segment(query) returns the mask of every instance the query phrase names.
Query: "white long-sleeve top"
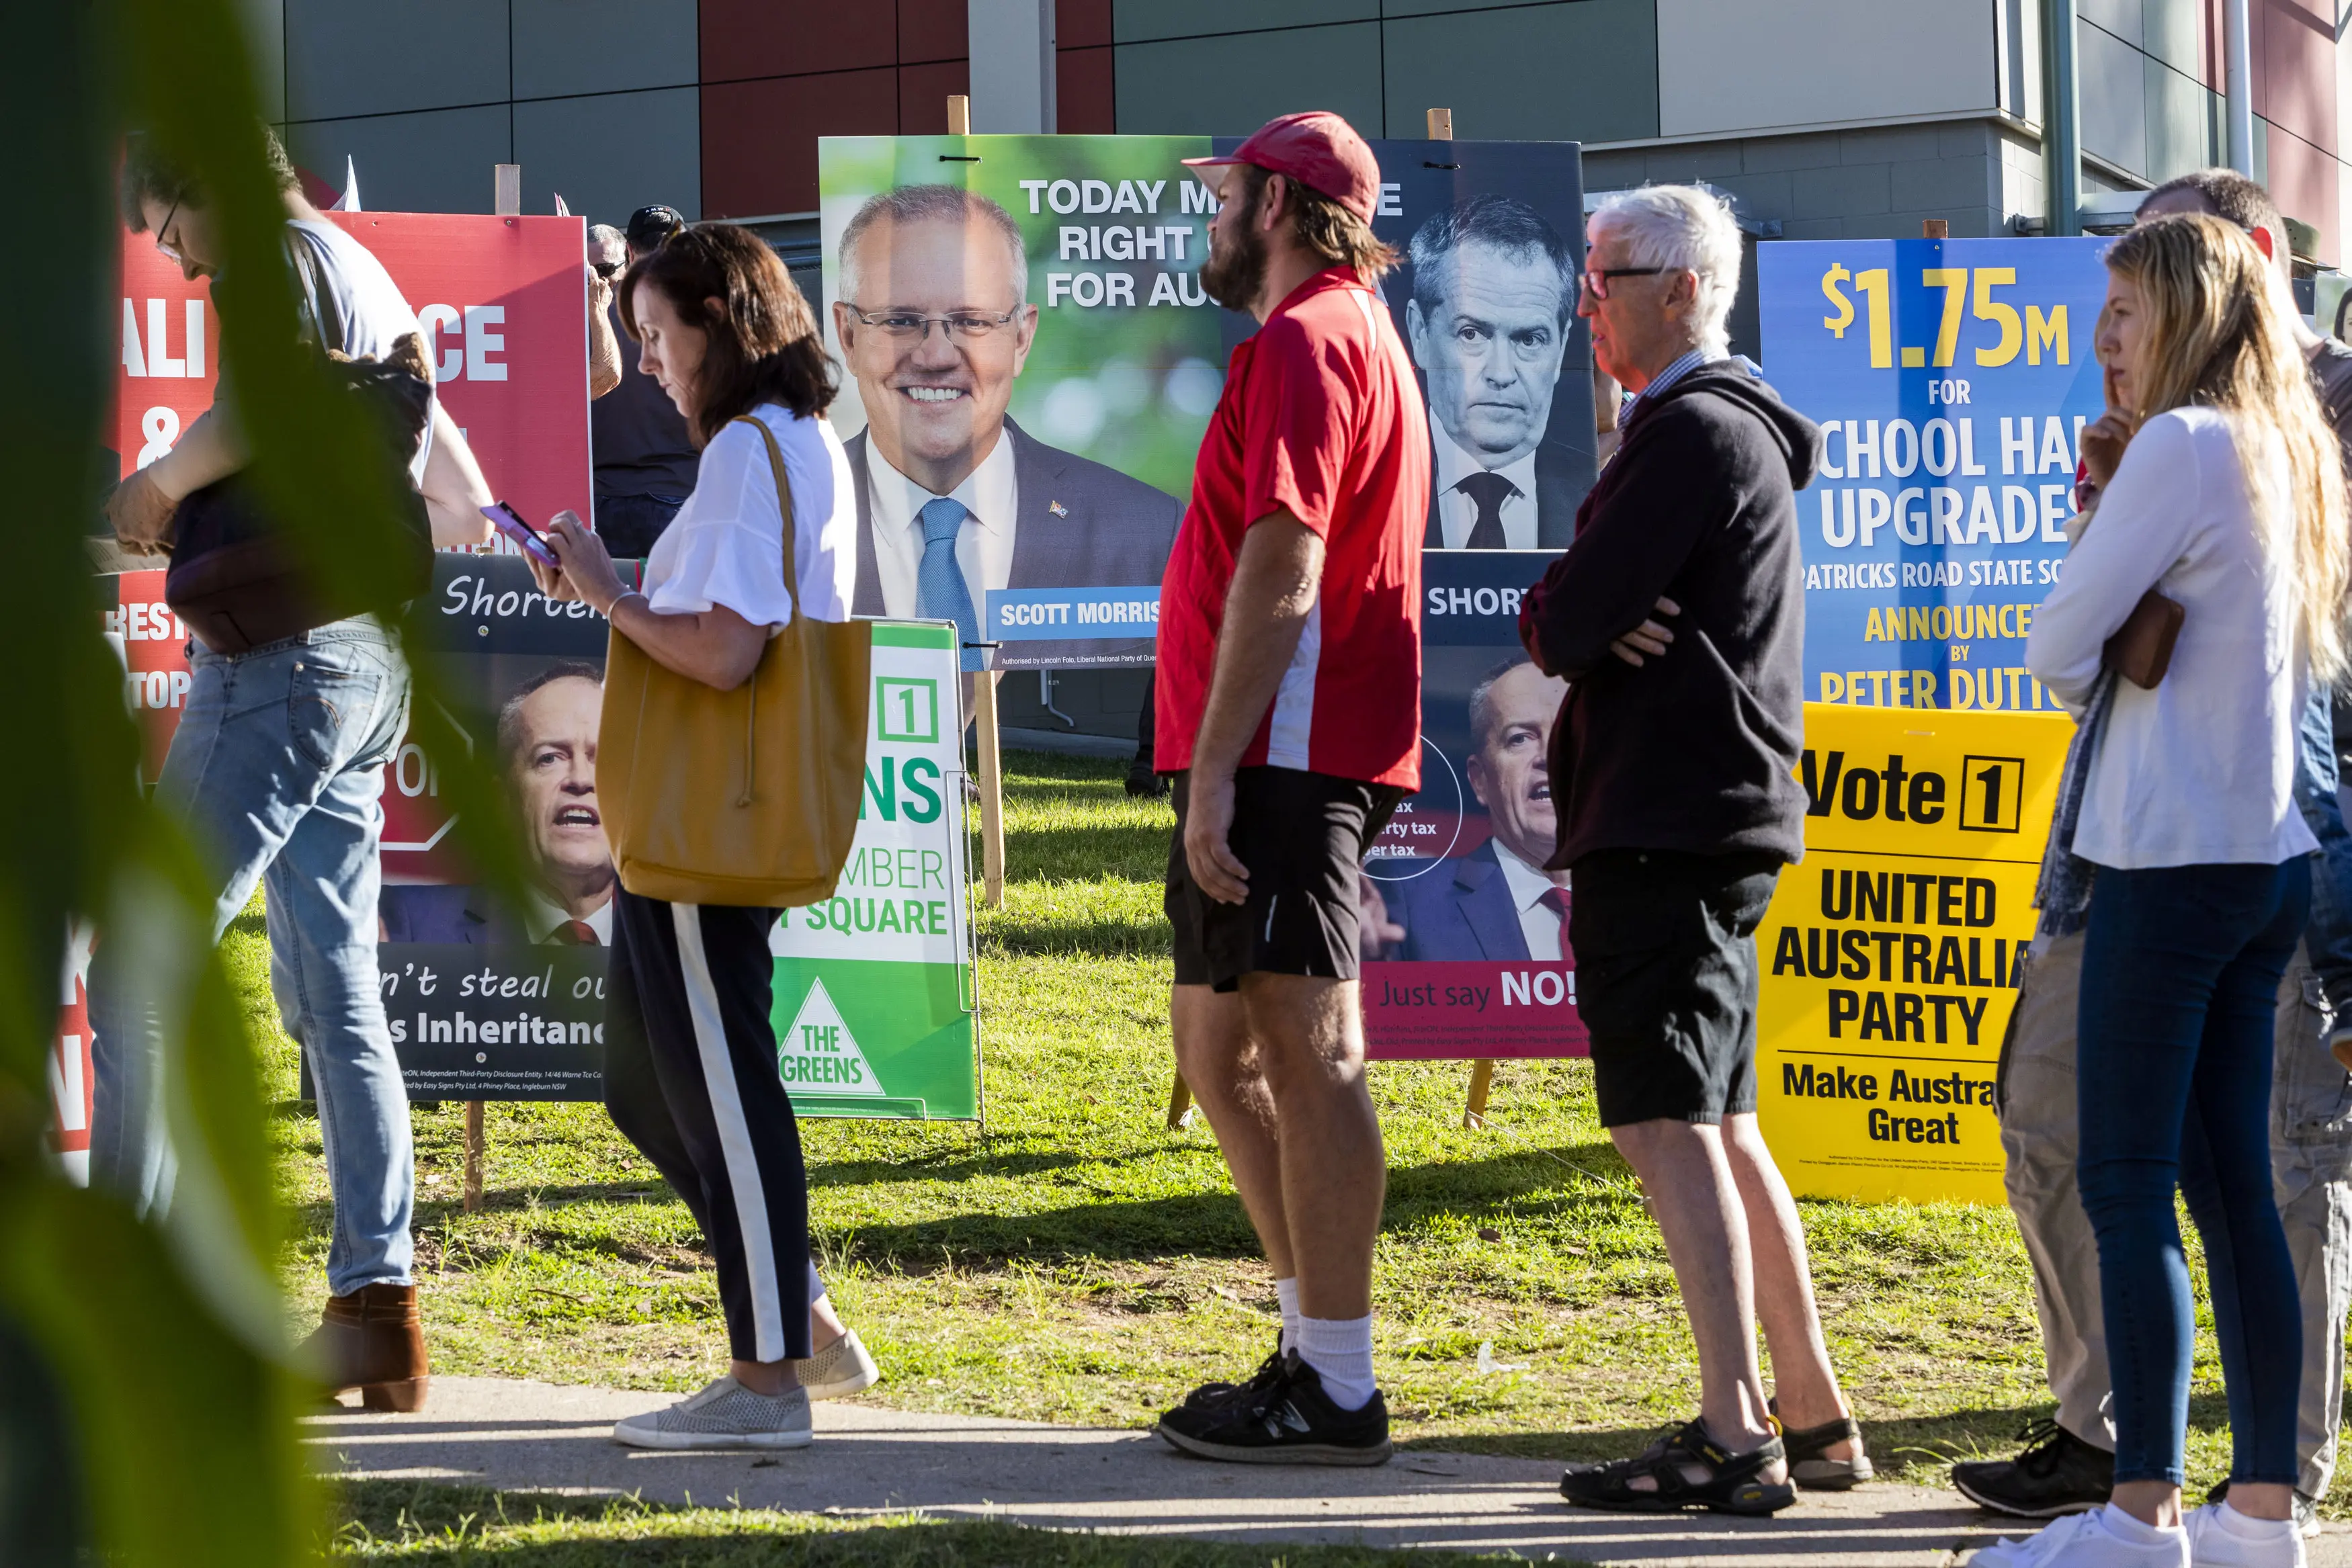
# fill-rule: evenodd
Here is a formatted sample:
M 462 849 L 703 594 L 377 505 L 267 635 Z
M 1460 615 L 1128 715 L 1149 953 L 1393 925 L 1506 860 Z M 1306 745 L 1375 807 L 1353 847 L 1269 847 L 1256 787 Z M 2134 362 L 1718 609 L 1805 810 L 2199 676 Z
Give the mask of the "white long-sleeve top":
M 2259 534 L 2237 445 L 2225 416 L 2210 408 L 2183 407 L 2152 417 L 2133 438 L 2091 521 L 2067 558 L 2059 581 L 2032 618 L 2026 655 L 2028 666 L 2079 718 L 2100 674 L 2103 648 L 2150 587 L 2182 604 L 2186 612 L 2167 676 L 2154 691 L 2120 682 L 2086 787 L 2073 852 L 2101 866 L 2132 869 L 2224 862 L 2276 864 L 2318 847 L 2294 803 L 2299 721 L 2308 693 L 2307 663 L 2290 560 L 2273 558 Z M 2286 517 L 2288 477 L 2283 458 L 2259 477 Z

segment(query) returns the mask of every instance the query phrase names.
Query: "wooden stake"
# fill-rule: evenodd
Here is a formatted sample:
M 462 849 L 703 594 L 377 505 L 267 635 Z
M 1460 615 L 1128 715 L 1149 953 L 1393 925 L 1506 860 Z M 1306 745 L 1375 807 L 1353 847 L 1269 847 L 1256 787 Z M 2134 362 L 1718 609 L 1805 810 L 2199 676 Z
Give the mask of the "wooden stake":
M 1493 1060 L 1480 1059 L 1473 1061 L 1466 1104 L 1463 1124 L 1465 1129 L 1475 1130 L 1484 1126 L 1488 1096 L 1494 1067 Z
M 1940 240 L 1948 238 L 1948 220 L 1934 219 L 1923 219 L 1922 224 L 1922 238 Z
M 484 1103 L 471 1100 L 465 1104 L 464 1166 L 463 1172 L 463 1210 L 468 1213 L 478 1212 L 483 1207 L 484 1172 L 486 1147 Z
M 494 165 L 494 214 L 500 215 L 520 215 L 522 210 L 521 172 L 520 164 L 501 163 Z
M 1450 109 L 1433 108 L 1426 110 L 1427 139 L 1434 141 L 1450 141 L 1454 139 L 1453 113 Z
M 1191 1118 L 1192 1103 L 1189 1086 L 1181 1071 L 1174 1074 L 1171 1091 L 1167 1119 L 1167 1129 L 1172 1132 L 1181 1130 L 1188 1125 Z
M 949 134 L 961 136 L 971 134 L 970 115 L 970 99 L 968 95 L 956 94 L 946 97 Z
M 983 899 L 988 907 L 1002 907 L 1004 889 L 1004 846 L 1003 804 L 1003 779 L 995 672 L 981 671 L 976 680 L 975 705 L 983 858 Z

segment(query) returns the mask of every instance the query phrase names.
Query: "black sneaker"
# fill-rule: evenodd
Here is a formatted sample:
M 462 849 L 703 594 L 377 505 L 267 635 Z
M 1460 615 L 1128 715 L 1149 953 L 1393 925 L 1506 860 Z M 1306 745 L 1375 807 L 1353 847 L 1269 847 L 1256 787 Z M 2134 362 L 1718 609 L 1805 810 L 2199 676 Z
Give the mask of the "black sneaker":
M 1253 1396 L 1270 1386 L 1282 1372 L 1284 1356 L 1278 1331 L 1276 1348 L 1244 1382 L 1213 1381 L 1199 1386 L 1187 1395 L 1180 1407 L 1188 1409 L 1223 1404 L 1239 1397 Z
M 1392 1453 L 1384 1399 L 1377 1390 L 1362 1409 L 1341 1411 L 1324 1394 L 1319 1375 L 1293 1351 L 1284 1355 L 1272 1378 L 1260 1387 L 1253 1379 L 1252 1391 L 1198 1405 L 1189 1403 L 1164 1415 L 1155 1430 L 1173 1447 L 1199 1457 L 1233 1462 L 1270 1464 L 1291 1463 L 1369 1466 L 1385 1462 Z
M 2021 1518 L 2046 1519 L 2103 1508 L 2109 1500 L 2114 1486 L 2114 1456 L 2073 1435 L 2051 1419 L 2032 1423 L 2020 1436 L 2028 1446 L 2012 1459 L 1962 1462 L 1952 1467 L 1951 1480 L 1959 1492 L 1987 1510 Z

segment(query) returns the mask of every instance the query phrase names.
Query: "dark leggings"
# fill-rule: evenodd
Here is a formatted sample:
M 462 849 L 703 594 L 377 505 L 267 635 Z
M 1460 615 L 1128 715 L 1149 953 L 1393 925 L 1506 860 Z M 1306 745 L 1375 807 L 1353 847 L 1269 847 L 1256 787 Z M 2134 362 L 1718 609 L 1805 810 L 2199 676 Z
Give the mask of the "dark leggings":
M 2193 1327 L 2191 1291 L 2172 1196 L 2178 1186 L 2202 1237 L 2233 1438 L 2233 1482 L 2294 1484 L 2302 1324 L 2295 1273 L 2272 1190 L 2269 1125 L 2274 1009 L 2281 977 L 2305 922 L 2310 864 L 2299 856 L 2281 865 L 2210 864 L 2133 871 L 2098 870 L 2085 934 L 2078 1019 L 2079 1188 L 2096 1237 L 2116 1433 L 2115 1480 L 2182 1483 Z

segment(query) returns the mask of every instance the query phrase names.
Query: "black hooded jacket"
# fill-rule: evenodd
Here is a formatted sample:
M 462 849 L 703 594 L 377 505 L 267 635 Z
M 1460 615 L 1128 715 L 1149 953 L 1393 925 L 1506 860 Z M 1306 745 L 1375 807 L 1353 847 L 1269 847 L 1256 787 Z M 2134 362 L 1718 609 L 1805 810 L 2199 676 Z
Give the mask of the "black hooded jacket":
M 1821 432 L 1737 361 L 1719 361 L 1692 371 L 1635 412 L 1618 452 L 1580 508 L 1576 539 L 1528 599 L 1520 630 L 1542 663 L 1571 683 L 1550 741 L 1549 768 L 1559 829 L 1554 869 L 1601 849 L 1649 849 L 1706 854 L 1763 852 L 1792 862 L 1802 857 L 1806 796 L 1793 775 L 1802 745 L 1803 577 L 1794 492 L 1814 475 Z M 1668 651 L 1634 668 L 1610 653 L 1610 643 L 1650 617 L 1662 595 L 1680 606 Z

